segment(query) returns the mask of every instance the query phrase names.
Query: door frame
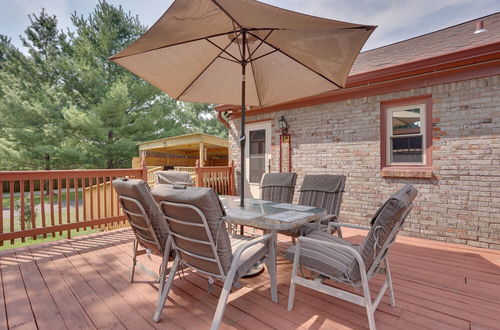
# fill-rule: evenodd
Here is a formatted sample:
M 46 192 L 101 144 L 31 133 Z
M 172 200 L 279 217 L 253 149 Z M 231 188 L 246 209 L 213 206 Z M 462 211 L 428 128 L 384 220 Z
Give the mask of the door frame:
M 265 173 L 269 172 L 269 166 L 271 159 L 271 145 L 272 120 L 267 120 L 263 121 L 251 123 L 246 123 L 245 126 L 246 143 L 245 150 L 245 169 L 246 167 L 245 179 L 249 186 L 253 197 L 258 198 L 255 194 L 255 190 L 260 186 L 260 182 L 254 183 L 250 183 L 249 179 L 250 171 L 250 164 L 249 160 L 250 146 L 249 147 L 250 139 L 250 131 L 259 130 L 264 129 L 266 138 L 265 143 Z

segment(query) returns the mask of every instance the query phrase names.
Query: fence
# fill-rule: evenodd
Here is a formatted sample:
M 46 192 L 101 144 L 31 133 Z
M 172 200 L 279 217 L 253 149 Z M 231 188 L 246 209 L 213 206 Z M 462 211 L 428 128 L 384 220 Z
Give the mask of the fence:
M 0 172 L 0 247 L 9 239 L 12 245 L 19 238 L 23 243 L 28 236 L 36 240 L 39 236 L 43 238 L 60 236 L 67 231 L 67 237 L 71 238 L 71 230 L 79 231 L 83 229 L 101 227 L 109 229 L 126 226 L 126 218 L 121 210 L 117 201 L 117 195 L 111 183 L 116 177 L 123 177 L 147 179 L 148 182 L 154 182 L 154 173 L 162 167 L 152 168 L 96 170 L 63 170 L 39 171 Z M 193 168 L 196 175 L 196 187 L 210 187 L 216 190 L 218 194 L 235 195 L 234 178 L 234 164 L 230 166 L 200 167 Z
M 46 238 L 50 233 L 54 238 L 57 234 L 62 235 L 65 230 L 70 238 L 72 229 L 81 230 L 107 224 L 123 222 L 126 220 L 116 201 L 116 194 L 110 183 L 114 178 L 121 177 L 140 178 L 144 177 L 142 169 L 115 169 L 111 170 L 64 170 L 42 171 L 0 172 L 0 245 L 9 240 L 12 245 L 17 238 L 24 242 L 26 237 L 32 237 L 36 239 L 39 234 Z M 95 189 L 95 195 L 86 193 L 90 190 Z
M 218 166 L 200 167 L 197 161 L 197 165 L 195 169 L 196 177 L 195 185 L 198 187 L 208 187 L 212 188 L 220 195 L 235 195 L 234 172 L 234 162 L 229 166 Z

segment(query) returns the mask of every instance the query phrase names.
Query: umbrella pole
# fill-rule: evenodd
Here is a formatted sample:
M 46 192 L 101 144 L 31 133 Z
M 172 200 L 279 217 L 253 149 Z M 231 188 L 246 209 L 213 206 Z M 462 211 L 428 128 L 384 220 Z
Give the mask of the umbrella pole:
M 242 59 L 241 63 L 242 69 L 242 76 L 241 87 L 242 85 L 241 94 L 241 112 L 242 110 L 241 118 L 241 122 L 240 149 L 240 157 L 241 155 L 240 164 L 240 206 L 244 206 L 245 174 L 245 145 L 246 141 L 245 126 L 245 112 L 246 108 L 245 101 L 245 83 L 246 59 L 246 32 L 243 28 L 242 33 Z

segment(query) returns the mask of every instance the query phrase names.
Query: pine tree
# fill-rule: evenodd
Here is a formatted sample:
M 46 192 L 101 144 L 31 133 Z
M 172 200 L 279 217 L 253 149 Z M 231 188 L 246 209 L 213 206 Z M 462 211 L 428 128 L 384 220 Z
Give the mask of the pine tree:
M 58 80 L 56 67 L 60 57 L 64 56 L 63 49 L 65 34 L 57 30 L 57 20 L 55 16 L 49 16 L 43 9 L 40 14 L 29 16 L 31 24 L 25 31 L 25 37 L 21 39 L 28 52 L 28 56 L 13 47 L 6 38 L 1 38 L 0 95 L 0 115 L 3 119 L 0 123 L 1 137 L 0 146 L 3 156 L 0 164 L 3 169 L 51 169 L 55 163 L 64 163 L 64 159 L 59 157 L 60 143 L 64 137 L 64 129 L 63 118 L 61 110 L 67 102 L 67 98 L 60 92 L 61 84 Z

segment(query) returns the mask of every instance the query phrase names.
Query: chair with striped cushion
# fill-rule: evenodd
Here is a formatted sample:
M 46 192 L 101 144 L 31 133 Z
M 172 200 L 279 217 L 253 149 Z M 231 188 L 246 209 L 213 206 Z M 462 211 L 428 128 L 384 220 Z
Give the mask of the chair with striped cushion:
M 303 180 L 300 190 L 299 201 L 300 205 L 314 206 L 314 207 L 326 209 L 327 214 L 313 223 L 304 225 L 300 227 L 285 231 L 280 231 L 280 233 L 290 236 L 294 238 L 299 236 L 305 231 L 312 229 L 319 229 L 326 232 L 329 223 L 338 221 L 343 194 L 345 187 L 346 177 L 343 175 L 336 175 L 325 174 L 321 175 L 306 175 Z M 342 238 L 341 228 L 334 227 L 333 230 Z
M 375 330 L 374 314 L 387 289 L 389 289 L 391 307 L 395 305 L 395 301 L 388 259 L 388 251 L 398 232 L 402 229 L 405 220 L 411 210 L 415 198 L 418 192 L 412 185 L 407 185 L 391 196 L 379 209 L 371 219 L 371 227 L 363 227 L 331 222 L 328 227 L 336 227 L 345 226 L 368 230 L 368 234 L 361 245 L 355 245 L 341 238 L 313 228 L 303 237 L 299 237 L 296 245 L 288 249 L 286 253 L 287 258 L 293 260 L 292 274 L 288 304 L 288 311 L 293 308 L 295 285 L 302 285 L 336 297 L 366 307 L 370 330 Z M 372 303 L 368 281 L 377 274 L 384 274 L 386 279 L 381 289 Z M 357 295 L 323 283 L 324 279 L 329 279 L 362 288 L 362 295 Z M 297 275 L 299 265 L 307 268 L 319 276 L 315 279 L 307 279 Z
M 266 200 L 272 201 L 278 203 L 292 203 L 293 199 L 296 182 L 297 178 L 297 174 L 293 172 L 286 172 L 282 173 L 265 173 L 261 181 L 260 187 L 261 191 L 261 199 Z
M 176 256 L 163 292 L 155 313 L 154 321 L 158 322 L 174 278 L 175 273 L 180 265 L 187 267 L 209 276 L 209 288 L 214 278 L 222 280 L 224 284 L 212 323 L 212 329 L 217 329 L 221 322 L 230 292 L 233 287 L 239 287 L 238 279 L 247 274 L 253 266 L 263 261 L 267 262 L 271 283 L 271 292 L 273 301 L 277 302 L 276 276 L 274 272 L 276 257 L 270 233 L 257 238 L 229 234 L 226 226 L 224 209 L 218 196 L 214 190 L 209 188 L 197 188 L 183 189 L 179 186 L 158 185 L 153 188 L 152 193 L 167 221 L 172 247 Z

